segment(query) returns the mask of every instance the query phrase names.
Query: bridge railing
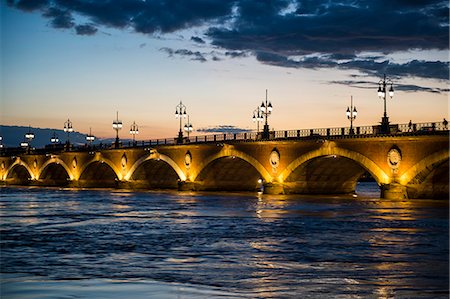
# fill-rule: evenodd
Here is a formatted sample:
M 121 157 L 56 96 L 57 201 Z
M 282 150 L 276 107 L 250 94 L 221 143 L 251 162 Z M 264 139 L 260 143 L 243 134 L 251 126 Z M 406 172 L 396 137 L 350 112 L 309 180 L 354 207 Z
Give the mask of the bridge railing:
M 250 132 L 228 133 L 185 137 L 180 144 L 238 141 L 249 142 L 253 141 L 270 140 L 308 139 L 321 138 L 352 138 L 384 136 L 409 135 L 417 135 L 443 133 L 448 132 L 448 126 L 442 122 L 428 122 L 422 123 L 395 124 L 391 125 L 391 134 L 378 134 L 380 125 L 354 127 L 352 135 L 349 127 L 320 128 L 277 131 L 271 131 L 268 138 L 263 138 L 262 132 Z M 49 145 L 44 148 L 31 149 L 31 152 L 36 153 L 61 152 L 64 151 L 89 151 L 107 149 L 115 147 L 109 144 L 98 144 L 90 146 L 86 145 L 80 146 L 73 146 L 69 147 L 62 145 Z M 177 138 L 167 138 L 144 141 L 124 142 L 120 148 L 132 148 L 149 147 L 161 145 L 175 145 L 180 143 Z M 1 155 L 14 155 L 27 152 L 27 149 L 19 148 L 0 148 Z
M 343 137 L 347 138 L 367 136 L 379 136 L 379 125 L 373 125 L 371 126 L 358 126 L 353 128 L 353 135 L 349 127 L 318 128 L 310 129 L 289 130 L 279 131 L 271 131 L 268 138 L 263 139 L 262 132 L 253 132 L 225 133 L 218 134 L 184 137 L 182 144 L 195 143 L 222 142 L 231 141 L 248 141 L 269 140 L 292 139 L 304 139 L 324 137 L 324 138 L 331 137 L 335 138 Z M 438 131 L 448 131 L 448 129 L 443 123 L 437 122 L 426 122 L 428 123 L 406 124 L 391 125 L 391 133 L 385 135 L 414 134 L 423 134 L 432 133 Z M 176 138 L 170 138 L 168 139 L 162 139 L 152 140 L 136 145 L 139 146 L 169 145 L 176 144 L 180 144 Z

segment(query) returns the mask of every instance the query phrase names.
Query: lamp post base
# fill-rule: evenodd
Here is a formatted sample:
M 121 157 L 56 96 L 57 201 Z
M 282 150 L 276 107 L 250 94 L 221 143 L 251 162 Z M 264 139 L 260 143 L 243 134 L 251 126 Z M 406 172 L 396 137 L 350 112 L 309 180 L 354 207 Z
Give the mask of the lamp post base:
M 383 116 L 382 119 L 381 123 L 380 132 L 382 134 L 390 134 L 390 130 L 389 119 L 387 116 Z
M 119 148 L 120 146 L 120 142 L 119 138 L 116 138 L 115 143 L 114 141 L 114 146 L 115 148 Z
M 265 124 L 261 135 L 262 137 L 262 139 L 269 139 L 270 137 L 269 126 L 267 123 L 266 126 Z
M 182 144 L 183 142 L 183 132 L 181 131 L 179 131 L 177 139 L 177 144 Z

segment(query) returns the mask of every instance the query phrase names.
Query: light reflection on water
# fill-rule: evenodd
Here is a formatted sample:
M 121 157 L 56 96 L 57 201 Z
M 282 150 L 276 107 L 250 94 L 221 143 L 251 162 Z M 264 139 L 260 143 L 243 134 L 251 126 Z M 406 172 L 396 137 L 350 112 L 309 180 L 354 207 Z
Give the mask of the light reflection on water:
M 2 298 L 39 298 L 46 294 L 56 297 L 103 298 L 146 298 L 150 296 L 159 298 L 264 297 L 340 298 L 448 297 L 448 201 L 420 200 L 396 201 L 379 199 L 376 185 L 360 184 L 357 199 L 350 196 L 308 196 L 286 195 L 274 196 L 246 193 L 233 194 L 180 192 L 136 192 L 120 190 L 89 190 L 22 188 L 2 188 L 0 193 Z

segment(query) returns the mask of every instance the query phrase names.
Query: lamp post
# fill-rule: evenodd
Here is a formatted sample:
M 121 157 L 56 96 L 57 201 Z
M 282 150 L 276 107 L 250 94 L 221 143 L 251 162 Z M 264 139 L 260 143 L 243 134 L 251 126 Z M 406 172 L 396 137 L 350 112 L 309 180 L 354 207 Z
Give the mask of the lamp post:
M 2 138 L 3 139 L 1 135 L 0 137 L 0 149 L 4 147 L 3 144 Z
M 53 146 L 54 148 L 58 142 L 59 144 L 59 138 L 57 136 L 55 132 L 53 132 L 53 134 L 50 140 L 50 141 Z
M 88 145 L 91 146 L 93 141 L 95 140 L 95 136 L 93 136 L 91 132 L 91 127 L 89 133 L 86 137 L 86 141 L 90 144 Z
M 28 149 L 28 153 L 30 153 L 31 146 L 31 142 L 34 138 L 35 137 L 34 133 L 31 132 L 31 126 L 29 126 L 29 130 L 25 135 L 25 139 L 29 140 L 27 141 L 29 142 L 23 142 L 22 141 L 21 146 L 29 148 Z
M 67 143 L 66 141 L 67 149 L 71 148 L 70 147 L 70 138 L 69 134 L 74 131 L 73 130 L 72 122 L 71 122 L 69 118 L 64 124 L 64 132 L 67 132 Z
M 186 124 L 184 125 L 184 129 L 187 133 L 188 137 L 188 141 L 189 139 L 190 132 L 194 131 L 193 130 L 193 127 L 191 123 L 190 124 L 189 115 L 187 115 L 187 119 L 188 119 Z
M 257 134 L 259 134 L 259 123 L 263 121 L 264 120 L 262 114 L 262 113 L 259 108 L 259 105 L 253 112 L 253 116 L 252 119 L 254 120 L 252 121 L 257 123 Z
M 265 139 L 269 139 L 270 136 L 269 133 L 268 117 L 271 113 L 273 109 L 272 105 L 270 101 L 268 101 L 268 97 L 267 95 L 268 93 L 266 88 L 266 96 L 265 101 L 263 101 L 260 107 L 260 111 L 261 111 L 263 115 L 265 120 L 265 124 L 263 129 L 262 138 Z
M 180 119 L 179 134 L 178 133 L 177 143 L 182 143 L 183 141 L 182 121 L 183 118 L 186 118 L 187 115 L 186 110 L 186 106 L 182 104 L 181 100 L 180 102 L 176 107 L 176 111 L 175 116 Z
M 348 119 L 350 120 L 350 129 L 349 133 L 350 135 L 354 135 L 353 122 L 356 118 L 357 114 L 357 111 L 355 106 L 353 106 L 353 98 L 351 95 L 351 106 L 347 108 L 346 114 Z
M 123 125 L 121 120 L 118 119 L 118 110 L 116 113 L 116 120 L 113 120 L 112 126 L 115 131 L 116 131 L 115 148 L 119 148 L 120 144 L 119 136 L 118 134 L 119 130 L 121 130 Z
M 130 128 L 129 134 L 130 133 L 132 135 L 133 139 L 133 147 L 135 144 L 135 135 L 139 134 L 139 132 L 138 125 L 134 122 L 136 121 L 134 121 Z
M 391 99 L 392 99 L 394 95 L 393 82 L 384 75 L 383 79 L 379 81 L 378 86 L 378 94 L 379 98 L 384 100 L 384 114 L 382 118 L 381 124 L 380 133 L 384 134 L 388 134 L 390 133 L 389 120 L 386 110 L 386 106 L 387 92 L 388 92 Z M 390 85 L 389 90 L 387 90 L 387 85 Z

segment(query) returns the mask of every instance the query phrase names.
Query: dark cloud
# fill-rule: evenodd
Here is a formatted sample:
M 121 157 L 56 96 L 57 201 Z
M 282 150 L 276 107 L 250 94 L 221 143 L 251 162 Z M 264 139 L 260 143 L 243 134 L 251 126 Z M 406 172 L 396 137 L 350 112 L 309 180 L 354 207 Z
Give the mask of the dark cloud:
M 246 57 L 249 55 L 245 52 L 241 51 L 227 51 L 223 54 L 226 54 L 224 55 L 232 58 L 237 58 Z
M 47 6 L 48 2 L 47 0 L 23 0 L 17 1 L 11 0 L 7 0 L 7 4 L 13 6 L 13 5 L 22 10 L 27 11 L 31 11 L 39 9 L 42 9 Z
M 283 67 L 320 69 L 318 68 L 333 68 L 347 70 L 357 70 L 365 74 L 381 77 L 384 74 L 388 74 L 393 77 L 397 78 L 404 77 L 416 77 L 438 79 L 443 80 L 447 80 L 449 75 L 449 62 L 433 61 L 423 61 L 415 60 L 405 63 L 394 63 L 386 60 L 380 62 L 372 58 L 362 59 L 358 59 L 342 62 L 332 59 L 333 56 L 313 57 L 308 57 L 298 60 L 293 60 L 278 54 L 263 52 L 257 52 L 256 55 L 257 60 L 266 64 Z
M 191 39 L 193 41 L 200 44 L 205 44 L 205 41 L 201 38 L 197 36 L 192 36 Z
M 84 24 L 86 25 L 79 25 L 75 26 L 76 33 L 79 35 L 93 35 L 97 32 L 97 28 L 89 24 Z
M 183 57 L 187 57 L 191 60 L 203 62 L 206 62 L 207 60 L 205 57 L 206 54 L 202 53 L 198 51 L 193 51 L 186 49 L 178 49 L 176 50 L 166 47 L 160 49 L 160 51 L 162 51 L 166 53 L 171 57 L 178 56 Z
M 51 25 L 56 28 L 71 28 L 75 26 L 74 20 L 71 14 L 68 10 L 62 10 L 58 8 L 52 7 L 48 9 L 43 13 L 43 16 L 51 19 Z
M 449 93 L 450 89 L 437 88 L 433 87 L 427 87 L 410 84 L 400 84 L 394 83 L 394 89 L 397 91 L 414 92 L 418 91 L 434 93 Z M 340 81 L 331 81 L 326 83 L 345 85 L 356 88 L 367 89 L 371 89 L 375 92 L 378 86 L 377 82 L 360 80 L 342 80 Z
M 253 130 L 241 128 L 231 125 L 220 125 L 215 127 L 201 128 L 197 129 L 197 132 L 214 133 L 241 133 L 250 132 Z
M 100 1 L 80 0 L 6 0 L 9 5 L 25 11 L 39 11 L 45 17 L 50 19 L 50 24 L 57 28 L 75 28 L 77 33 L 95 34 L 93 25 L 75 24 L 73 16 L 78 15 L 88 19 L 91 24 L 128 30 L 148 34 L 162 34 L 199 26 L 206 28 L 204 36 L 192 36 L 191 41 L 195 44 L 205 44 L 205 37 L 218 49 L 224 52 L 224 56 L 234 58 L 252 54 L 262 63 L 283 67 L 302 68 L 333 68 L 357 70 L 365 74 L 378 75 L 382 72 L 391 73 L 392 76 L 414 76 L 423 78 L 448 79 L 448 62 L 412 60 L 403 64 L 379 60 L 387 54 L 411 50 L 428 50 L 432 49 L 445 50 L 449 49 L 449 0 L 342 0 L 338 1 L 320 0 L 273 0 L 269 1 L 233 0 L 227 1 L 205 0 L 182 0 L 178 1 L 166 0 L 104 0 Z M 188 52 L 171 53 L 199 61 L 206 61 L 205 55 L 194 51 Z M 374 53 L 374 57 L 365 57 L 364 53 Z

